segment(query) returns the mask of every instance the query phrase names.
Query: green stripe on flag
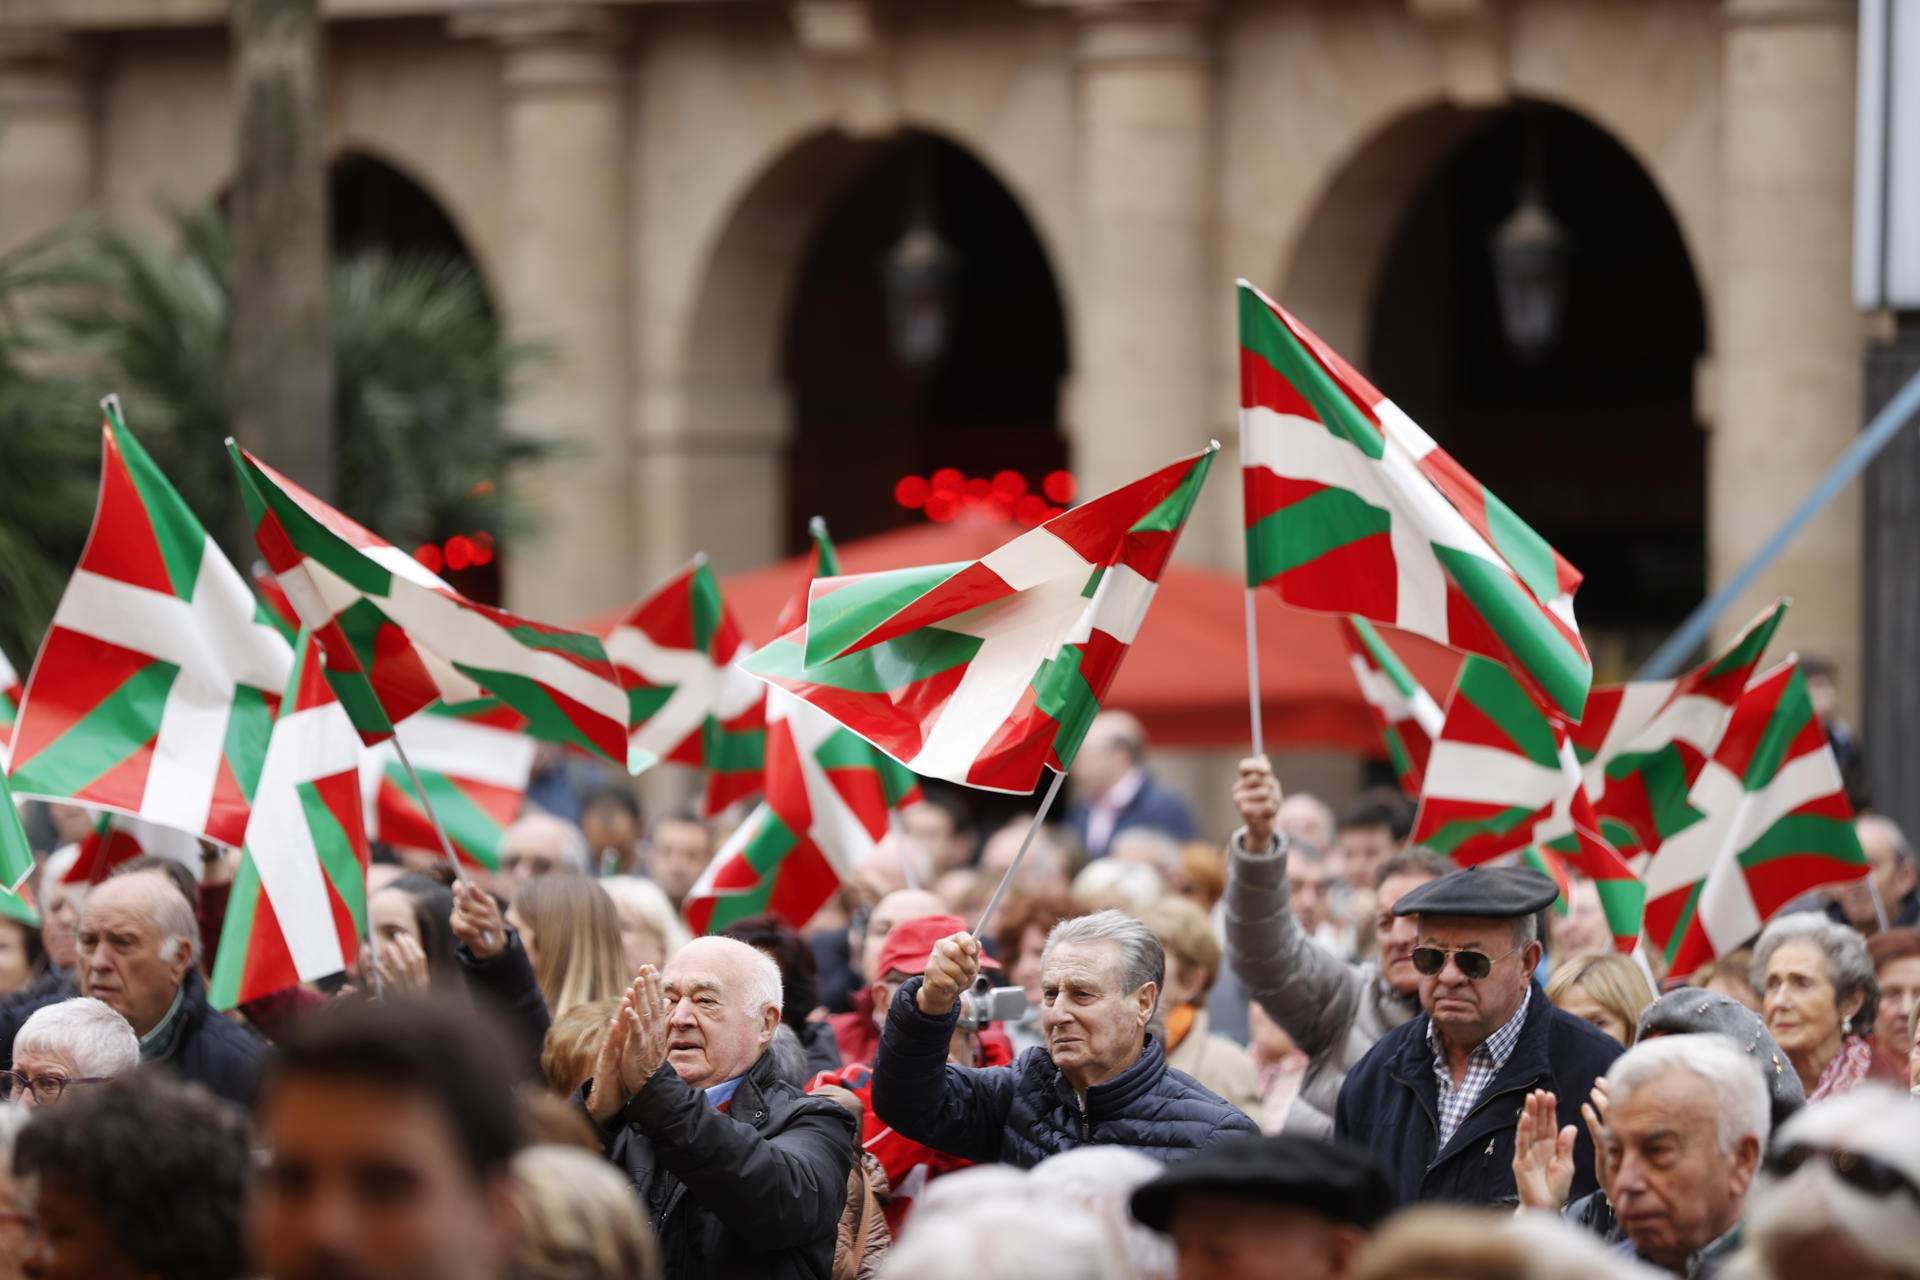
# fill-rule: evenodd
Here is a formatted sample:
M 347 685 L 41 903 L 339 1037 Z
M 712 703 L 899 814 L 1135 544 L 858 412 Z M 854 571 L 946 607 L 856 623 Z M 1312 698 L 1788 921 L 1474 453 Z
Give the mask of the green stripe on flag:
M 1704 890 L 1706 882 L 1704 878 L 1694 882 L 1688 891 L 1685 901 L 1675 920 L 1672 930 L 1665 945 L 1662 949 L 1663 958 L 1669 966 L 1673 963 L 1696 918 L 1699 900 Z
M 798 844 L 798 838 L 769 807 L 763 806 L 757 811 L 758 825 L 738 853 L 757 874 L 757 882 L 751 890 L 738 894 L 729 892 L 715 896 L 713 911 L 707 926 L 708 934 L 717 933 L 735 921 L 764 913 L 774 890 L 780 865 Z
M 1175 532 L 1182 528 L 1189 517 L 1215 457 L 1215 451 L 1210 449 L 1198 459 L 1187 475 L 1169 495 L 1131 527 L 1130 532 L 1146 532 L 1150 531 Z
M 1742 867 L 1749 869 L 1780 857 L 1803 856 L 1824 856 L 1843 866 L 1866 866 L 1867 861 L 1851 821 L 1814 814 L 1790 813 L 1779 819 L 1736 857 Z
M 773 641 L 739 665 L 750 671 L 778 679 L 808 682 L 855 693 L 877 694 L 893 691 L 970 662 L 983 643 L 981 638 L 930 626 L 849 656 L 814 665 L 805 664 L 800 646 L 789 641 Z
M 0 914 L 34 927 L 39 927 L 40 921 L 34 909 L 14 892 L 35 868 L 33 854 L 4 772 L 0 772 L 0 825 L 0 888 L 7 891 L 0 894 Z
M 314 782 L 297 783 L 296 789 L 307 826 L 314 843 L 322 869 L 347 908 L 353 922 L 355 938 L 365 936 L 367 925 L 367 910 L 365 877 L 347 832 L 320 794 Z
M 1371 459 L 1379 460 L 1386 451 L 1380 432 L 1273 313 L 1251 290 L 1243 287 L 1238 292 L 1240 345 L 1263 360 L 1309 402 L 1320 421 L 1332 434 L 1353 444 Z
M 106 413 L 129 476 L 139 495 L 173 587 L 174 596 L 191 601 L 208 542 L 204 528 L 134 436 L 127 430 L 110 401 Z
M 969 566 L 965 563 L 952 563 L 878 573 L 856 578 L 847 585 L 809 603 L 806 631 L 806 660 L 811 667 L 835 657 L 904 608 Z
M 456 847 L 488 870 L 497 870 L 501 827 L 489 813 L 476 804 L 466 792 L 444 774 L 426 768 L 419 773 L 421 787 L 426 793 L 434 814 Z M 385 764 L 384 777 L 412 801 L 417 799 L 403 766 L 394 761 Z
M 879 774 L 887 804 L 890 809 L 898 808 L 903 800 L 919 783 L 919 778 L 910 769 L 875 749 L 873 753 L 875 766 Z
M 1635 845 L 1648 844 L 1665 840 L 1705 816 L 1687 802 L 1692 781 L 1688 776 L 1687 763 L 1676 744 L 1669 743 L 1652 751 L 1622 753 L 1605 766 L 1604 773 L 1611 783 L 1638 774 L 1656 830 L 1645 837 L 1634 834 L 1629 842 Z
M 495 695 L 528 719 L 526 732 L 537 738 L 576 745 L 596 755 L 602 754 L 597 744 L 580 729 L 553 698 L 544 684 L 525 675 L 455 663 L 455 669 Z
M 729 731 L 715 718 L 709 715 L 702 728 L 704 757 L 708 770 L 719 773 L 736 773 L 764 769 L 766 753 L 766 730 L 761 727 Z
M 563 654 L 586 662 L 603 663 L 608 661 L 604 646 L 598 637 L 586 633 L 554 632 L 529 624 L 523 624 L 501 628 L 522 646 L 531 650 Z
M 359 591 L 384 598 L 392 593 L 392 574 L 318 521 L 285 491 L 245 459 L 237 445 L 229 443 L 229 453 L 243 480 L 243 493 L 252 489 L 265 509 L 276 518 L 297 551 L 320 564 Z
M 1530 761 L 1545 768 L 1557 770 L 1560 766 L 1557 738 L 1552 725 L 1503 665 L 1489 659 L 1470 656 L 1463 663 L 1457 682 L 1457 691 L 1494 723 Z
M 208 1001 L 219 1011 L 230 1011 L 238 1002 L 249 954 L 258 902 L 263 890 L 252 853 L 244 850 L 229 893 L 228 907 L 223 923 L 208 986 Z
M 1093 719 L 1101 708 L 1081 670 L 1082 652 L 1078 646 L 1069 644 L 1061 647 L 1054 657 L 1042 664 L 1033 681 L 1036 706 L 1057 723 L 1053 746 L 1054 753 L 1063 768 L 1070 766 Z
M 1390 531 L 1392 520 L 1387 510 L 1371 505 L 1350 489 L 1326 488 L 1268 514 L 1247 529 L 1245 537 L 1249 584 L 1260 585 L 1351 543 Z
M 180 669 L 172 664 L 156 661 L 142 667 L 47 746 L 27 760 L 16 762 L 11 779 L 18 791 L 56 796 L 74 796 L 156 738 L 170 688 Z
M 1430 545 L 1446 572 L 1482 619 L 1553 702 L 1568 715 L 1577 718 L 1583 710 L 1592 676 L 1590 663 L 1554 626 L 1543 608 L 1502 567 L 1475 554 L 1435 543 Z
M 1749 792 L 1763 789 L 1777 774 L 1795 739 L 1813 717 L 1810 698 L 1797 666 L 1782 688 L 1768 719 L 1766 728 L 1756 744 L 1742 777 L 1743 788 Z
M 1419 687 L 1399 655 L 1384 641 L 1370 620 L 1358 615 L 1349 615 L 1349 620 L 1366 648 L 1374 666 L 1389 678 L 1403 698 L 1413 699 Z
M 1544 604 L 1561 594 L 1552 547 L 1494 494 L 1482 487 L 1481 493 L 1494 548 L 1505 558 L 1528 589 Z
M 824 770 L 870 767 L 880 753 L 850 730 L 837 727 L 816 750 L 813 756 Z
M 703 562 L 695 569 L 690 582 L 689 598 L 694 648 L 702 652 L 708 652 L 714 635 L 723 615 L 723 606 L 719 587 L 709 567 Z
M 274 721 L 274 711 L 268 706 L 264 692 L 247 685 L 237 684 L 234 691 L 223 748 L 223 754 L 242 794 L 251 801 L 257 787 Z M 288 686 L 289 691 L 298 690 L 300 677 L 298 665 L 305 650 L 304 639 L 296 654 L 295 672 Z
M 1516 806 L 1498 811 L 1484 818 L 1448 822 L 1433 833 L 1422 844 L 1449 856 L 1470 838 L 1482 835 L 1503 835 L 1517 828 L 1537 811 L 1526 807 Z
M 651 718 L 661 710 L 677 691 L 678 685 L 634 686 L 627 690 L 630 707 L 630 724 L 638 725 Z

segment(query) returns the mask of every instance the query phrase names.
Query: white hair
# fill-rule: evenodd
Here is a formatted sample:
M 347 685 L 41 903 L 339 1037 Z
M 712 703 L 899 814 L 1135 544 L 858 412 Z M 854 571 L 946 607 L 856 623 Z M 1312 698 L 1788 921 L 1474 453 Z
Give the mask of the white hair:
M 617 909 L 631 909 L 660 936 L 664 945 L 664 956 L 669 958 L 692 939 L 690 931 L 673 907 L 663 890 L 653 881 L 640 876 L 622 875 L 601 879 L 599 883 L 612 899 Z
M 1040 960 L 1044 969 L 1057 944 L 1113 943 L 1119 950 L 1123 993 L 1132 993 L 1151 981 L 1158 990 L 1164 988 L 1165 952 L 1153 930 L 1140 920 L 1117 910 L 1105 910 L 1090 915 L 1060 920 L 1047 935 Z
M 1094 1213 L 1107 1232 L 1113 1248 L 1125 1257 L 1133 1280 L 1173 1280 L 1177 1263 L 1170 1240 L 1131 1217 L 1130 1200 L 1135 1189 L 1164 1173 L 1164 1166 L 1136 1150 L 1104 1144 L 1078 1148 L 1047 1158 L 1031 1170 L 1028 1183 L 1034 1190 L 1060 1196 Z
M 1164 877 L 1171 877 L 1179 871 L 1182 857 L 1180 843 L 1170 835 L 1157 829 L 1145 827 L 1134 827 L 1122 831 L 1112 837 L 1103 862 L 1116 861 L 1150 865 Z
M 1638 1043 L 1615 1060 L 1605 1075 L 1610 1106 L 1618 1110 L 1638 1088 L 1675 1071 L 1687 1071 L 1705 1082 L 1714 1097 L 1717 1136 L 1722 1151 L 1731 1153 L 1744 1137 L 1753 1136 L 1764 1148 L 1771 1126 L 1771 1097 L 1761 1066 L 1728 1037 L 1712 1032 L 1655 1037 Z
M 178 944 L 185 943 L 189 965 L 197 964 L 200 958 L 201 943 L 199 926 L 194 905 L 189 903 L 166 873 L 155 871 L 152 877 L 163 887 L 153 904 L 153 919 L 163 932 L 159 958 L 170 964 L 176 957 Z
M 1907 1276 L 1920 1275 L 1920 1201 L 1898 1190 L 1878 1197 L 1844 1183 L 1829 1162 L 1815 1155 L 1783 1179 L 1763 1173 L 1749 1201 L 1744 1236 L 1750 1247 L 1764 1258 L 1785 1242 L 1833 1231 L 1845 1237 L 1858 1251 Z M 1870 1083 L 1806 1107 L 1782 1125 L 1775 1142 L 1776 1154 L 1802 1144 L 1818 1151 L 1841 1150 L 1869 1157 L 1898 1170 L 1914 1185 L 1920 1185 L 1920 1102 L 1880 1084 Z
M 59 847 L 48 856 L 42 865 L 41 872 L 41 881 L 42 885 L 60 882 L 70 873 L 78 861 L 80 850 L 78 844 L 68 844 Z M 77 890 L 85 887 L 76 885 L 69 887 Z
M 1862 1004 L 1850 1023 L 1842 1026 L 1843 1033 L 1866 1035 L 1873 1031 L 1879 1000 L 1879 988 L 1875 969 L 1864 938 L 1857 930 L 1831 920 L 1817 912 L 1803 912 L 1778 917 L 1765 927 L 1755 945 L 1750 980 L 1756 992 L 1766 993 L 1766 969 L 1777 950 L 1786 943 L 1800 941 L 1811 943 L 1823 954 L 1829 982 L 1834 989 L 1836 1005 L 1842 1005 L 1856 993 L 1862 993 Z
M 746 969 L 744 1004 L 749 1013 L 756 1016 L 769 1005 L 777 1011 L 782 1010 L 784 997 L 782 977 L 778 966 L 766 953 L 751 945 L 733 938 L 717 935 L 710 935 L 695 940 L 687 948 L 718 948 L 732 951 L 739 956 Z
M 575 870 L 583 874 L 592 874 L 591 854 L 585 837 L 577 825 L 545 812 L 529 812 L 506 827 L 502 833 L 499 846 L 503 853 L 519 838 L 531 838 L 542 844 L 554 843 L 556 855 L 567 860 Z
M 1118 899 L 1130 910 L 1141 910 L 1166 895 L 1166 881 L 1154 867 L 1141 863 L 1103 858 L 1088 865 L 1073 878 L 1070 891 L 1072 897 L 1083 904 L 1097 904 Z
M 77 997 L 39 1008 L 26 1020 L 15 1038 L 13 1052 L 15 1059 L 36 1050 L 61 1054 L 71 1059 L 78 1075 L 108 1078 L 130 1071 L 140 1063 L 138 1038 L 124 1017 L 96 998 Z
M 1049 1198 L 1042 1201 L 998 1195 L 983 1199 L 945 1202 L 931 1210 L 922 1197 L 900 1239 L 889 1250 L 879 1272 L 881 1280 L 977 1280 L 984 1275 L 1000 1280 L 1108 1280 L 1126 1272 L 1096 1214 L 1068 1200 Z M 943 1178 L 931 1184 L 929 1190 L 948 1180 Z

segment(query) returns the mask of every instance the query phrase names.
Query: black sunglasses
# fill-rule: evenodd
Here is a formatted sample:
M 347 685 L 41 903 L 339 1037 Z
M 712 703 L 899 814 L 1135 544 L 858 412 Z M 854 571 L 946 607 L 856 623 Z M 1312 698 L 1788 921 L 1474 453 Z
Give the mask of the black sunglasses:
M 1446 965 L 1447 958 L 1451 956 L 1462 975 L 1473 982 L 1486 978 L 1495 964 L 1517 953 L 1521 948 L 1516 948 L 1498 957 L 1491 957 L 1474 950 L 1447 950 L 1435 947 L 1422 946 L 1413 949 L 1410 958 L 1417 971 L 1424 976 L 1438 975 Z
M 1900 1190 L 1920 1201 L 1920 1187 L 1903 1172 L 1876 1158 L 1848 1150 L 1822 1147 L 1804 1143 L 1797 1143 L 1770 1153 L 1765 1163 L 1766 1170 L 1776 1178 L 1787 1178 L 1809 1161 L 1817 1159 L 1826 1162 L 1843 1183 L 1869 1195 L 1883 1198 Z

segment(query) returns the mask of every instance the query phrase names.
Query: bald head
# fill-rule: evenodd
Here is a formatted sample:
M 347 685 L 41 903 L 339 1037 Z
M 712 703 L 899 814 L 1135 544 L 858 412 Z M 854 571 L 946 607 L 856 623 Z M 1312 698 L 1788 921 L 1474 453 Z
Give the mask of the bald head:
M 888 894 L 879 901 L 870 913 L 862 949 L 861 974 L 871 982 L 879 976 L 874 971 L 887 935 L 900 923 L 925 916 L 945 914 L 946 908 L 942 900 L 931 892 L 914 889 L 902 889 Z
M 1274 828 L 1292 841 L 1306 844 L 1323 853 L 1331 849 L 1336 831 L 1336 818 L 1330 807 L 1323 801 L 1307 792 L 1289 794 L 1282 802 L 1275 818 Z
M 1102 711 L 1093 718 L 1074 761 L 1072 777 L 1076 793 L 1090 801 L 1102 795 L 1135 768 L 1145 763 L 1146 733 L 1137 718 L 1123 711 Z
M 165 1017 L 196 957 L 198 932 L 194 912 L 165 873 L 145 871 L 112 878 L 91 890 L 84 903 L 77 935 L 80 993 L 100 1000 L 127 1019 L 137 1035 L 146 1035 Z
M 529 880 L 558 871 L 591 874 L 588 847 L 580 830 L 565 820 L 543 813 L 534 813 L 523 817 L 508 826 L 502 834 L 500 845 L 500 887 L 510 900 Z
M 779 1023 L 783 999 L 780 971 L 772 959 L 752 946 L 730 938 L 711 936 L 693 940 L 671 956 L 663 975 L 663 987 L 668 1006 L 668 1063 L 691 1087 L 708 1088 L 745 1074 L 766 1050 Z

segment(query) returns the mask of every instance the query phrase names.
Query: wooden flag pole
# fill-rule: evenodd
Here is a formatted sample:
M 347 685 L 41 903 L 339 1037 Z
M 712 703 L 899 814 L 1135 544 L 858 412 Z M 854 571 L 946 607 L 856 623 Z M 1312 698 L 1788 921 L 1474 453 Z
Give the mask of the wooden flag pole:
M 980 938 L 1019 869 L 1037 833 L 1055 800 L 1066 775 L 1064 771 L 1056 774 L 1045 795 L 1013 860 L 983 911 L 978 923 L 972 931 L 976 939 Z
M 1256 588 L 1248 587 L 1245 592 L 1245 621 L 1252 747 L 1252 753 L 1256 756 L 1265 755 L 1258 657 L 1258 639 L 1256 617 Z
M 436 833 L 443 853 L 460 881 L 467 882 L 469 878 L 466 870 L 454 851 L 448 836 L 404 747 L 396 729 L 391 742 L 429 819 Z

